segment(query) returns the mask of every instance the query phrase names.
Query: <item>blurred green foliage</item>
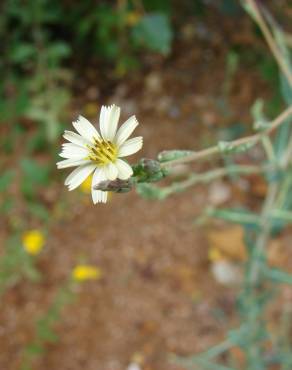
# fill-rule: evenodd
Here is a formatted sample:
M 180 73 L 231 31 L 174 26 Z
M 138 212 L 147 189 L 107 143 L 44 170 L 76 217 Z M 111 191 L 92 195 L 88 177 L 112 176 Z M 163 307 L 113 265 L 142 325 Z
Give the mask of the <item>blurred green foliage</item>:
M 23 278 L 38 282 L 41 277 L 36 266 L 36 259 L 25 252 L 20 242 L 20 233 L 27 227 L 27 220 L 23 216 L 20 223 L 15 214 L 10 214 L 19 198 L 25 203 L 25 216 L 47 226 L 51 217 L 49 210 L 41 198 L 41 191 L 52 184 L 52 165 L 55 161 L 55 144 L 67 119 L 73 90 L 76 86 L 76 76 L 83 72 L 79 79 L 85 79 L 87 70 L 98 65 L 101 79 L 105 71 L 110 78 L 121 78 L 143 65 L 143 56 L 153 52 L 165 57 L 170 54 L 174 38 L 180 34 L 176 23 L 183 24 L 184 18 L 178 21 L 178 9 L 172 0 L 137 0 L 97 1 L 87 0 L 76 2 L 65 0 L 3 0 L 0 5 L 0 35 L 1 41 L 0 78 L 0 145 L 5 158 L 0 164 L 4 166 L 0 179 L 0 212 L 8 217 L 7 227 L 13 235 L 7 242 L 0 260 L 0 294 Z M 273 97 L 265 106 L 258 100 L 254 106 L 253 114 L 257 123 L 263 126 L 269 122 L 268 117 L 276 115 L 283 105 L 292 103 L 292 92 L 285 78 L 279 73 L 277 65 L 266 50 L 242 50 L 237 46 L 233 46 L 226 55 L 226 70 L 221 93 L 224 100 L 222 114 L 229 112 L 228 99 L 232 89 L 232 83 L 242 63 L 249 62 L 273 88 Z M 46 343 L 57 341 L 54 328 L 63 307 L 70 299 L 70 288 L 66 286 L 61 288 L 48 312 L 37 322 L 35 340 L 26 349 L 25 367 L 30 369 L 35 357 L 45 351 Z M 237 0 L 215 0 L 201 1 L 183 0 L 180 9 L 182 13 L 204 17 L 208 8 L 207 4 L 211 4 L 224 16 L 237 17 L 241 10 Z M 242 224 L 247 233 L 258 231 L 259 226 L 254 214 L 243 208 L 235 209 L 208 210 L 206 215 Z M 271 216 L 271 229 L 277 229 L 291 221 L 291 200 L 289 196 L 292 185 L 292 175 L 286 176 L 279 204 L 281 212 Z M 139 193 L 149 199 L 163 199 L 175 192 L 184 191 L 184 187 L 177 184 L 164 188 L 141 181 L 137 187 Z M 155 183 L 166 175 L 157 164 L 143 161 L 135 168 L 135 177 Z M 290 131 L 290 121 L 281 128 L 275 143 L 275 151 L 279 158 L 286 147 Z M 159 160 L 163 162 L 188 155 L 189 151 L 170 151 L 161 153 Z M 270 279 L 279 282 L 291 282 L 291 276 L 276 270 L 267 270 Z M 290 65 L 289 53 L 281 33 L 274 29 L 278 44 Z M 233 154 L 227 139 L 218 143 L 222 154 Z M 242 127 L 233 125 L 227 133 L 237 136 Z M 19 194 L 12 193 L 16 187 Z M 245 146 L 241 150 L 250 149 Z
M 166 56 L 170 53 L 173 37 L 172 18 L 172 3 L 166 0 L 134 1 L 126 0 L 94 2 L 90 0 L 79 2 L 48 0 L 4 0 L 0 5 L 0 36 L 1 40 L 0 79 L 0 146 L 3 151 L 0 161 L 2 171 L 0 179 L 0 212 L 5 221 L 5 227 L 11 235 L 4 244 L 0 261 L 0 294 L 23 278 L 38 282 L 40 275 L 36 265 L 37 259 L 24 250 L 20 235 L 33 224 L 47 230 L 52 219 L 52 211 L 44 200 L 45 189 L 53 185 L 53 167 L 56 155 L 56 142 L 60 137 L 63 130 L 63 122 L 67 122 L 73 89 L 79 85 L 75 78 L 81 71 L 85 71 L 78 81 L 86 78 L 87 71 L 99 64 L 100 78 L 104 78 L 104 72 L 111 78 L 118 79 L 142 65 L 143 54 L 156 53 Z M 39 333 L 44 331 L 40 325 Z
M 26 345 L 23 351 L 22 357 L 22 361 L 21 370 L 32 370 L 34 367 L 34 363 L 38 356 L 44 354 L 46 350 L 46 346 L 50 343 L 54 343 L 58 342 L 58 336 L 55 330 L 56 325 L 60 319 L 62 311 L 65 306 L 73 302 L 74 298 L 73 287 L 73 283 L 69 280 L 64 283 L 58 290 L 54 299 L 52 303 L 46 312 L 40 318 L 35 321 L 35 331 L 34 340 Z
M 218 11 L 222 16 L 237 17 L 241 10 L 238 2 L 234 0 L 199 1 L 183 0 L 178 10 L 175 1 L 161 0 L 118 0 L 93 2 L 92 0 L 77 2 L 50 0 L 4 0 L 0 6 L 0 33 L 3 56 L 0 60 L 0 74 L 4 77 L 0 81 L 0 129 L 4 128 L 0 136 L 0 145 L 8 159 L 3 161 L 4 170 L 0 182 L 0 211 L 3 215 L 13 208 L 19 196 L 25 203 L 26 211 L 29 216 L 45 223 L 49 220 L 49 211 L 41 198 L 41 191 L 52 184 L 52 165 L 55 161 L 56 143 L 63 128 L 63 122 L 68 120 L 72 91 L 76 87 L 76 76 L 83 70 L 85 79 L 87 70 L 97 65 L 100 72 L 99 78 L 104 78 L 104 73 L 110 78 L 121 78 L 131 71 L 143 65 L 143 56 L 148 53 L 157 53 L 165 57 L 170 54 L 173 40 L 180 35 L 180 25 L 184 25 L 186 16 L 204 18 L 209 10 Z M 222 113 L 226 115 L 230 110 L 228 99 L 231 92 L 232 83 L 241 64 L 250 59 L 265 79 L 276 87 L 274 97 L 266 107 L 268 117 L 278 111 L 283 103 L 282 95 L 287 102 L 291 101 L 292 94 L 284 78 L 278 85 L 278 73 L 276 63 L 263 51 L 247 51 L 233 46 L 226 55 L 226 67 L 221 96 Z M 277 33 L 277 41 L 287 58 L 289 53 L 282 38 L 281 33 Z M 153 193 L 155 186 L 141 184 L 140 189 Z M 17 161 L 12 171 L 10 159 L 16 152 Z M 283 130 L 279 142 L 283 144 L 287 135 Z M 17 197 L 13 196 L 12 188 L 17 188 Z M 168 195 L 163 192 L 160 198 Z M 224 146 L 224 141 L 219 145 Z
M 91 1 L 76 2 L 73 7 L 70 2 L 53 0 L 5 0 L 0 7 L 0 33 L 3 55 L 0 61 L 0 74 L 5 77 L 0 82 L 0 100 L 1 122 L 9 122 L 17 125 L 20 116 L 38 123 L 39 129 L 28 145 L 30 150 L 43 148 L 45 142 L 53 143 L 59 136 L 62 126 L 61 122 L 66 116 L 66 108 L 70 100 L 70 84 L 74 75 L 73 71 L 76 65 L 82 66 L 89 65 L 95 60 L 113 68 L 116 77 L 122 77 L 129 71 L 139 66 L 140 53 L 144 51 L 156 52 L 166 55 L 170 52 L 173 35 L 170 20 L 170 2 L 162 0 L 158 1 L 103 1 L 95 3 Z M 14 134 L 14 129 L 9 132 L 10 136 Z M 11 136 L 6 142 L 13 141 Z
M 19 282 L 22 278 L 26 278 L 32 282 L 36 282 L 40 281 L 41 277 L 40 273 L 37 269 L 35 265 L 35 261 L 34 257 L 26 253 L 22 246 L 22 243 L 18 234 L 19 233 L 15 233 L 6 243 L 5 255 L 1 257 L 0 264 L 0 295 L 9 287 L 14 285 Z

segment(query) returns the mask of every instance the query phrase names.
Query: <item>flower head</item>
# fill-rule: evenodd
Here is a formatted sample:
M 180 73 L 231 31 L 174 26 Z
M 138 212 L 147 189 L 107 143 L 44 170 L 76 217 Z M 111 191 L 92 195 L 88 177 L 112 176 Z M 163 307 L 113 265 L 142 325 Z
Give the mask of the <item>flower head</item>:
M 102 275 L 102 271 L 98 268 L 94 266 L 88 265 L 78 265 L 73 269 L 72 273 L 73 279 L 76 281 L 82 282 L 88 280 L 95 280 L 99 279 Z
M 22 239 L 23 247 L 26 251 L 28 253 L 33 255 L 37 255 L 42 249 L 45 241 L 43 233 L 38 230 L 31 230 L 26 232 L 22 235 Z
M 133 115 L 117 130 L 120 113 L 120 108 L 114 105 L 110 106 L 102 106 L 99 121 L 100 134 L 96 129 L 88 120 L 81 116 L 72 124 L 78 133 L 71 131 L 65 131 L 63 137 L 70 142 L 62 144 L 62 151 L 59 155 L 64 159 L 56 164 L 59 169 L 70 167 L 78 167 L 65 179 L 65 185 L 68 186 L 69 191 L 73 190 L 83 183 L 88 176 L 93 173 L 91 185 L 91 193 L 94 204 L 107 201 L 107 192 L 93 189 L 97 184 L 103 181 L 108 180 L 112 181 L 116 179 L 126 180 L 132 176 L 133 171 L 130 165 L 120 158 L 128 156 L 137 152 L 142 147 L 143 141 L 141 136 L 128 139 L 139 123 Z

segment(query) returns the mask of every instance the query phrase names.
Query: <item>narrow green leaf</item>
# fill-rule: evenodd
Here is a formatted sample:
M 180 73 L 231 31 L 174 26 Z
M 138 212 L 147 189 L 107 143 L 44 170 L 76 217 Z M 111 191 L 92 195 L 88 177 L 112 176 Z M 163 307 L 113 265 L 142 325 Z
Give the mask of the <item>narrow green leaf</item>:
M 287 273 L 281 270 L 274 268 L 270 268 L 266 270 L 266 276 L 270 279 L 275 282 L 287 284 L 292 284 L 292 274 Z
M 244 225 L 248 225 L 258 227 L 260 223 L 260 219 L 258 215 L 245 210 L 239 209 L 221 209 L 207 208 L 205 211 L 206 214 L 211 217 L 223 219 L 223 220 Z

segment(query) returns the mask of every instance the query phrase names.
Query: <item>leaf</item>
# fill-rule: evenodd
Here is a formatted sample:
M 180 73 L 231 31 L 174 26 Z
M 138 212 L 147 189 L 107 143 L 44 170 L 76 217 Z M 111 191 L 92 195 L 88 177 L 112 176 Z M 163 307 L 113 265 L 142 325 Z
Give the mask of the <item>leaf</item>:
M 13 179 L 15 175 L 15 172 L 12 170 L 8 170 L 2 174 L 0 178 L 0 192 L 2 192 L 6 191 L 12 182 Z
M 207 208 L 205 212 L 208 216 L 216 218 L 223 219 L 223 220 L 244 225 L 256 227 L 260 224 L 260 220 L 259 216 L 248 211 L 243 209 L 221 209 Z
M 47 209 L 44 205 L 40 203 L 35 203 L 31 202 L 27 204 L 27 206 L 32 215 L 36 217 L 41 220 L 45 221 L 49 221 L 50 215 Z
M 46 166 L 38 164 L 35 160 L 29 158 L 25 158 L 21 160 L 21 167 L 24 174 L 30 181 L 36 183 L 40 185 L 47 185 L 49 181 L 49 168 Z
M 266 270 L 266 274 L 268 278 L 269 278 L 275 282 L 287 284 L 292 284 L 292 274 L 287 273 L 281 270 L 275 268 L 271 268 Z
M 15 204 L 14 199 L 6 197 L 0 204 L 0 212 L 4 214 L 8 212 L 10 212 L 14 205 Z
M 25 350 L 28 354 L 36 356 L 39 355 L 43 354 L 45 350 L 44 351 L 44 347 L 41 344 L 33 343 L 29 345 L 25 348 Z
M 35 55 L 37 51 L 33 44 L 25 43 L 17 43 L 14 48 L 12 48 L 10 55 L 11 61 L 15 63 L 24 63 L 29 59 Z
M 142 17 L 139 23 L 133 28 L 132 33 L 133 38 L 135 43 L 139 46 L 145 47 L 153 51 L 159 52 L 165 55 L 169 54 L 171 48 L 171 44 L 173 36 L 169 20 L 169 17 L 165 14 L 157 12 L 155 13 L 153 12 Z
M 22 268 L 22 272 L 30 281 L 35 282 L 40 282 L 42 278 L 42 277 L 41 273 L 37 270 L 36 266 L 35 266 L 33 258 L 29 258 L 32 256 L 24 256 L 27 257 L 23 262 Z
M 284 63 L 285 63 L 291 72 L 292 72 L 292 64 L 290 54 L 290 52 L 287 45 L 285 36 L 281 30 L 277 28 L 274 28 L 274 32 L 276 41 L 281 51 Z M 292 105 L 292 88 L 287 79 L 283 74 L 281 70 L 279 70 L 280 80 L 280 86 L 282 95 L 284 100 L 288 105 Z
M 287 146 L 291 131 L 290 122 L 291 124 L 291 119 L 287 119 L 285 123 L 281 125 L 280 129 L 278 130 L 277 135 L 275 139 L 275 147 L 276 155 L 279 159 L 281 157 L 283 152 Z M 292 73 L 292 65 L 291 61 L 290 52 L 287 46 L 285 36 L 281 30 L 275 27 L 274 26 L 273 32 L 274 30 L 275 39 L 280 50 L 281 50 L 281 54 L 283 61 Z M 288 105 L 292 105 L 292 88 L 287 79 L 282 72 L 280 68 L 279 70 L 280 88 L 281 94 L 284 100 Z
M 282 96 L 284 100 L 288 105 L 292 105 L 292 89 L 286 77 L 282 74 L 280 74 L 280 87 Z
M 47 50 L 48 56 L 50 58 L 55 62 L 57 60 L 70 56 L 71 52 L 70 46 L 67 43 L 59 41 L 52 44 L 50 46 Z
M 42 318 L 44 319 L 40 319 L 37 324 L 37 332 L 38 336 L 41 340 L 45 342 L 49 342 L 53 343 L 57 341 L 58 339 L 58 337 L 50 326 L 50 323 L 45 319 L 47 318 Z
M 44 128 L 42 124 L 41 126 L 35 134 L 28 138 L 26 146 L 29 153 L 41 151 L 45 151 L 46 148 L 47 150 L 47 142 L 45 134 L 46 134 Z
M 143 2 L 144 7 L 147 12 L 157 12 L 157 11 L 161 12 L 165 14 L 170 14 L 173 8 L 173 5 L 171 1 L 167 0 L 158 0 L 160 1 L 154 0 L 148 0 Z
M 164 162 L 171 161 L 182 158 L 186 157 L 196 152 L 188 150 L 165 150 L 161 152 L 160 152 L 157 157 L 160 162 Z
M 143 183 L 139 184 L 137 184 L 136 189 L 137 193 L 143 197 L 147 199 L 154 199 L 161 200 L 165 199 L 168 195 L 168 192 L 163 189 L 162 189 L 151 184 Z
M 292 223 L 292 212 L 282 209 L 276 209 L 271 212 L 271 217 L 277 220 L 279 220 L 284 221 L 288 223 Z
M 220 9 L 220 11 L 224 14 L 235 17 L 241 14 L 241 10 L 240 5 L 237 1 L 231 0 L 221 0 L 220 5 L 219 3 Z
M 253 118 L 254 122 L 253 127 L 257 130 L 265 129 L 269 127 L 269 122 L 264 113 L 264 100 L 259 98 L 255 102 L 252 106 L 251 109 L 251 114 Z
M 40 165 L 35 161 L 29 158 L 23 158 L 20 163 L 23 175 L 21 181 L 21 189 L 23 193 L 27 198 L 31 198 L 35 195 L 35 191 L 37 186 L 46 186 L 49 182 L 49 167 Z

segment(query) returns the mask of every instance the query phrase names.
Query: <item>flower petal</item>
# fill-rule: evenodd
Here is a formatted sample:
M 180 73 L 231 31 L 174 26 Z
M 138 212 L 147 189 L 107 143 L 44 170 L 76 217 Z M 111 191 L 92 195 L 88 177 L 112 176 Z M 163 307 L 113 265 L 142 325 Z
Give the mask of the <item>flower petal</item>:
M 124 143 L 132 133 L 134 130 L 138 125 L 139 124 L 135 116 L 131 116 L 119 129 L 116 135 L 114 140 L 116 145 L 120 146 L 120 145 Z
M 86 159 L 70 158 L 71 159 L 66 159 L 56 163 L 57 164 L 57 168 L 60 169 L 66 168 L 83 165 L 86 164 L 90 164 L 91 162 L 91 161 Z
M 118 175 L 118 170 L 114 163 L 110 163 L 104 167 L 104 170 L 106 178 L 111 181 L 116 179 Z
M 88 140 L 92 143 L 94 142 L 94 138 L 100 139 L 100 136 L 98 132 L 94 126 L 85 118 L 81 116 L 79 116 L 77 120 L 72 123 L 74 127 L 81 136 Z
M 108 114 L 110 107 L 106 106 L 102 106 L 101 108 L 99 122 L 99 126 L 102 137 L 104 137 L 104 134 L 106 134 L 106 123 L 108 118 Z
M 62 145 L 62 152 L 58 155 L 64 158 L 81 159 L 88 157 L 89 153 L 88 149 L 74 144 L 68 143 L 66 143 Z
M 69 174 L 65 180 L 65 185 L 69 187 L 69 191 L 73 190 L 78 187 L 81 183 L 85 181 L 87 177 L 91 174 L 96 167 L 96 165 L 94 164 L 88 164 L 81 166 L 77 167 L 74 171 Z
M 143 144 L 143 139 L 140 135 L 140 137 L 136 137 L 128 140 L 123 143 L 119 149 L 118 156 L 119 157 L 125 157 L 135 153 L 141 149 Z
M 116 133 L 118 122 L 120 115 L 120 109 L 117 105 L 112 105 L 108 107 L 102 106 L 100 114 L 100 129 L 103 139 L 106 140 L 112 141 L 114 138 Z
M 122 180 L 125 180 L 131 177 L 133 173 L 133 171 L 130 165 L 124 161 L 120 159 L 117 159 L 115 163 L 116 166 L 118 170 L 118 178 Z
M 106 203 L 107 202 L 108 192 L 101 191 L 101 201 L 102 203 Z
M 77 145 L 84 147 L 86 147 L 86 145 L 90 145 L 91 143 L 91 142 L 78 134 L 72 131 L 65 130 L 63 137 L 70 142 Z
M 92 198 L 94 204 L 99 203 L 99 202 L 106 203 L 107 199 L 107 192 L 102 191 L 98 190 L 95 190 L 94 187 L 96 185 L 100 182 L 106 180 L 106 177 L 103 168 L 96 168 L 96 169 L 93 175 L 92 182 L 92 186 L 91 190 Z
M 107 199 L 107 192 L 102 191 L 98 190 L 92 190 L 92 196 L 93 202 L 94 204 L 99 203 L 106 203 Z

